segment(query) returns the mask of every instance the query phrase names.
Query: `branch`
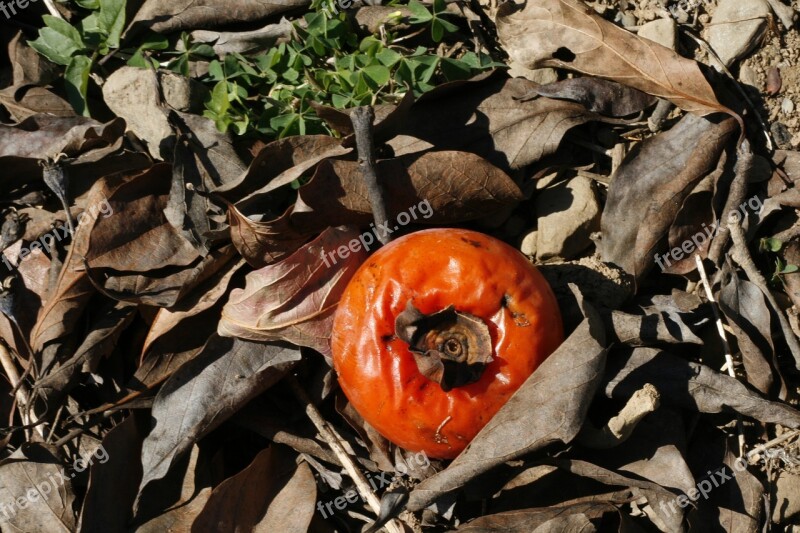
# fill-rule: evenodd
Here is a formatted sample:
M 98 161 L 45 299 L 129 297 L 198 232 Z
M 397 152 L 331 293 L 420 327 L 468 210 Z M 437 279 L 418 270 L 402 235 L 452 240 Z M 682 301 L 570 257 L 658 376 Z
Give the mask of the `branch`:
M 386 196 L 385 191 L 378 179 L 376 168 L 373 132 L 374 110 L 370 105 L 354 108 L 351 114 L 357 148 L 359 164 L 367 189 L 375 224 L 379 228 L 375 233 L 382 244 L 388 243 L 391 239 L 390 233 L 380 230 L 381 227 L 387 227 L 388 219 Z

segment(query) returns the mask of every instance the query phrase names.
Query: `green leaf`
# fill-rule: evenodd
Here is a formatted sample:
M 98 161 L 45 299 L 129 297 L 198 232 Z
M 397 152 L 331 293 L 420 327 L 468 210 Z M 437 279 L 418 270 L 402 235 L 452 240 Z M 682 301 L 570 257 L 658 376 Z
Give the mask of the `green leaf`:
M 81 7 L 85 9 L 96 10 L 100 8 L 100 4 L 99 0 L 75 0 L 77 4 Z
M 67 67 L 65 73 L 66 94 L 70 103 L 78 114 L 89 117 L 90 115 L 87 103 L 87 97 L 88 83 L 92 62 L 90 58 L 86 56 L 79 55 L 72 58 Z
M 73 54 L 85 50 L 85 44 L 78 30 L 67 22 L 49 15 L 42 16 L 47 27 L 39 29 L 39 38 L 28 43 L 31 47 L 54 63 L 65 66 L 69 64 Z
M 792 264 L 788 264 L 782 269 L 781 274 L 785 274 L 797 272 L 800 268 L 796 265 Z
M 442 58 L 440 62 L 442 73 L 448 81 L 452 81 L 466 79 L 471 76 L 472 70 L 469 65 L 461 61 L 450 58 Z
M 106 40 L 106 44 L 111 48 L 118 48 L 120 43 L 120 38 L 124 29 L 125 21 L 125 8 L 126 0 L 99 0 L 100 6 L 100 16 L 102 27 L 107 35 Z
M 760 242 L 760 250 L 763 251 L 767 250 L 771 252 L 779 252 L 783 245 L 783 242 L 780 240 L 775 238 L 769 237 L 771 238 L 762 238 Z
M 447 33 L 452 33 L 458 31 L 458 26 L 441 17 L 437 17 L 436 22 L 442 26 Z
M 408 5 L 408 9 L 410 10 L 412 15 L 409 19 L 411 23 L 416 24 L 421 24 L 426 23 L 432 20 L 433 16 L 421 3 L 416 0 L 411 0 Z
M 364 75 L 379 86 L 387 84 L 389 82 L 391 75 L 389 69 L 382 65 L 372 65 L 363 68 L 362 71 Z
M 218 115 L 225 115 L 228 111 L 230 107 L 230 103 L 228 95 L 228 83 L 225 81 L 220 81 L 215 86 L 206 107 Z
M 443 38 L 445 33 L 445 29 L 441 23 L 441 19 L 434 19 L 431 24 L 431 32 L 432 38 L 434 42 L 440 42 Z
M 386 48 L 377 53 L 375 57 L 385 66 L 390 67 L 394 65 L 401 60 L 403 56 L 399 53 L 392 50 Z

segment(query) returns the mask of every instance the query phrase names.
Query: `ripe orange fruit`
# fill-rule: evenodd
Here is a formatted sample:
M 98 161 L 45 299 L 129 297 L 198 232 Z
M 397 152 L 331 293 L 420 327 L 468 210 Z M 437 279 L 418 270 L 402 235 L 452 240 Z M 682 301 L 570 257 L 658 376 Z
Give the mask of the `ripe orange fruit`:
M 562 323 L 556 299 L 541 273 L 519 252 L 501 241 L 480 233 L 458 229 L 429 229 L 404 236 L 382 247 L 362 265 L 348 285 L 336 311 L 332 335 L 333 360 L 341 388 L 357 411 L 385 437 L 406 449 L 438 458 L 456 457 L 547 356 L 563 341 Z

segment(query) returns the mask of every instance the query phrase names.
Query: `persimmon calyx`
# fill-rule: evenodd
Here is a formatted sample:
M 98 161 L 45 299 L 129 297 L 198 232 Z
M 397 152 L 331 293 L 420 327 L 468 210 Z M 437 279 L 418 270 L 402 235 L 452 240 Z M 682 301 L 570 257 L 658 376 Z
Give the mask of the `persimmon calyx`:
M 492 361 L 492 341 L 489 329 L 485 322 L 477 316 L 457 311 L 452 305 L 438 312 L 428 315 L 423 314 L 409 301 L 404 312 L 398 315 L 395 324 L 395 335 L 409 345 L 409 349 L 415 358 L 418 369 L 427 378 L 437 383 L 446 391 L 478 381 L 487 365 Z

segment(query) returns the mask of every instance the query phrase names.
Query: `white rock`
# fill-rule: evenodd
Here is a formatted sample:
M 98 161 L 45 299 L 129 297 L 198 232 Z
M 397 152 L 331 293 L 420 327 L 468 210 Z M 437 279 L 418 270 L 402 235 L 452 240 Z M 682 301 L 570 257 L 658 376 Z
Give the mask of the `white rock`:
M 794 111 L 795 107 L 793 102 L 789 97 L 785 97 L 781 104 L 781 110 L 784 114 L 789 115 Z
M 677 26 L 674 20 L 665 18 L 646 23 L 639 29 L 638 36 L 648 39 L 671 49 L 677 50 Z
M 531 257 L 535 257 L 537 248 L 538 232 L 537 230 L 533 230 L 526 234 L 523 238 L 520 247 L 521 252 L 527 256 Z
M 534 204 L 538 220 L 538 232 L 536 248 L 537 258 L 541 260 L 556 258 L 571 259 L 577 256 L 592 244 L 590 233 L 599 230 L 601 211 L 593 182 L 589 178 L 577 177 L 566 183 L 560 183 L 539 193 Z
M 767 0 L 721 0 L 713 14 L 708 36 L 709 43 L 725 65 L 730 66 L 743 57 L 756 47 L 767 28 L 768 18 L 773 13 Z

